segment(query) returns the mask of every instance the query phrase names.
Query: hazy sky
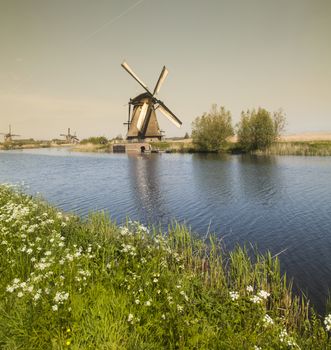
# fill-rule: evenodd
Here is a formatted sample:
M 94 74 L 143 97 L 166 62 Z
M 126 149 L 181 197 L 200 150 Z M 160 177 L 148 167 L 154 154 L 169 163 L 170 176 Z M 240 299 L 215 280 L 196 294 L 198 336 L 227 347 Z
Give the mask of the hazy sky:
M 191 130 L 191 120 L 209 109 L 214 102 L 231 110 L 234 123 L 238 122 L 241 110 L 261 106 L 273 111 L 283 107 L 288 119 L 287 132 L 318 131 L 331 131 L 331 0 L 101 0 L 0 0 L 0 131 L 6 131 L 10 122 L 14 131 L 25 137 L 55 138 L 69 127 L 80 137 L 103 135 L 110 137 L 127 133 L 122 123 L 127 119 L 127 100 L 142 92 L 142 88 L 120 67 L 124 58 L 149 87 L 153 88 L 163 65 L 167 66 L 169 74 L 159 94 L 160 99 L 184 122 L 179 130 L 160 114 L 159 121 L 167 136 L 182 135 Z

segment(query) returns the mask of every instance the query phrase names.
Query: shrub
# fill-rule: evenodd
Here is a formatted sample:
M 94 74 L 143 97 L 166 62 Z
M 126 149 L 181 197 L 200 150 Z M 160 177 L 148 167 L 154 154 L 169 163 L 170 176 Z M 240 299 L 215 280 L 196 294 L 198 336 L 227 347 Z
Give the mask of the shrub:
M 248 110 L 241 113 L 241 119 L 237 127 L 238 140 L 242 148 L 247 151 L 256 150 L 263 150 L 271 146 L 277 139 L 284 128 L 285 124 L 285 116 L 281 110 L 271 114 L 270 112 L 260 107 L 257 111 L 254 108 L 252 111 Z
M 197 117 L 192 124 L 192 136 L 193 142 L 200 150 L 205 151 L 212 151 L 217 152 L 222 151 L 226 148 L 227 144 L 227 139 L 234 134 L 234 133 L 231 121 L 231 115 L 230 111 L 227 111 L 223 106 L 218 109 L 216 104 L 213 104 L 210 111 L 211 112 L 203 114 L 201 117 Z

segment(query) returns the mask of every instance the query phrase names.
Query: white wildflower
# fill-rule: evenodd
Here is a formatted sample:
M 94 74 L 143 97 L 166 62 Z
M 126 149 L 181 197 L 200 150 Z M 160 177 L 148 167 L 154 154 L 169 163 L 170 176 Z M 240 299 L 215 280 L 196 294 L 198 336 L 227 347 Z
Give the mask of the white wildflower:
M 279 337 L 280 341 L 283 342 L 285 341 L 288 336 L 286 329 L 283 329 L 280 334 Z
M 249 292 L 253 292 L 254 289 L 253 286 L 249 285 L 246 287 L 246 291 Z
M 41 294 L 37 292 L 34 296 L 33 298 L 35 301 L 39 300 L 41 295 L 39 295 Z
M 237 300 L 238 298 L 239 300 L 239 293 L 235 291 L 230 291 L 229 293 L 230 297 L 232 300 L 233 301 Z
M 267 314 L 266 314 L 263 319 L 264 324 L 267 325 L 273 325 L 274 323 L 273 319 Z
M 256 304 L 258 304 L 262 302 L 262 300 L 259 296 L 255 295 L 251 297 L 250 300 L 252 302 Z
M 10 285 L 6 287 L 6 291 L 10 293 L 14 292 L 15 288 L 16 287 Z
M 130 313 L 128 316 L 128 322 L 132 322 L 134 317 L 133 314 Z
M 262 290 L 261 289 L 258 293 L 258 296 L 263 299 L 267 299 L 270 295 L 271 294 L 266 291 Z
M 329 314 L 325 317 L 324 322 L 324 324 L 326 328 L 327 331 L 330 331 L 331 329 L 331 314 Z
M 182 312 L 184 308 L 184 307 L 178 304 L 177 307 L 178 312 Z
M 54 311 L 58 311 L 58 304 L 57 306 L 56 304 L 52 306 L 52 310 Z

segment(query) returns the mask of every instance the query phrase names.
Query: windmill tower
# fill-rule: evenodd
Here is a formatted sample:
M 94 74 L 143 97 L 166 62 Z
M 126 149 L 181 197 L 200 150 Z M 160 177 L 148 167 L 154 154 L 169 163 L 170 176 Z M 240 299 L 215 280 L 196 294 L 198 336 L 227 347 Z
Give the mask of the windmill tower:
M 125 61 L 120 65 L 147 91 L 139 95 L 129 101 L 129 106 L 128 121 L 124 124 L 128 126 L 127 140 L 140 141 L 152 141 L 161 140 L 162 136 L 162 131 L 160 130 L 156 115 L 156 110 L 158 110 L 174 124 L 179 127 L 183 124 L 168 107 L 166 107 L 164 103 L 156 97 L 162 85 L 168 74 L 168 70 L 164 66 L 154 89 L 153 93 L 149 90 L 147 86 L 134 72 Z M 131 111 L 131 106 L 133 110 Z
M 79 140 L 76 135 L 76 132 L 74 135 L 70 134 L 70 128 L 68 128 L 68 133 L 66 134 L 60 134 L 60 136 L 62 136 L 66 138 L 66 142 L 69 143 L 78 143 L 79 141 Z
M 11 129 L 11 125 L 9 125 L 9 132 L 7 133 L 0 133 L 2 135 L 4 135 L 4 140 L 5 144 L 7 142 L 9 143 L 13 141 L 12 139 L 13 137 L 17 137 L 21 135 L 12 134 Z

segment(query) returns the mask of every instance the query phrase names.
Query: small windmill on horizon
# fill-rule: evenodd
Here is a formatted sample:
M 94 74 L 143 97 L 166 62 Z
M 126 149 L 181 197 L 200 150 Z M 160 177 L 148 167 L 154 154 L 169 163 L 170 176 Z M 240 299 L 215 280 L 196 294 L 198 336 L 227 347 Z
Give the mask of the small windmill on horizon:
M 157 110 L 161 112 L 166 117 L 177 127 L 181 127 L 182 123 L 170 109 L 160 100 L 155 96 L 159 93 L 160 89 L 168 74 L 168 69 L 164 66 L 152 93 L 147 86 L 134 72 L 125 61 L 120 65 L 147 91 L 130 100 L 129 103 L 128 122 L 123 124 L 128 125 L 127 140 L 136 141 L 156 141 L 161 140 L 163 136 L 158 123 L 156 115 Z M 131 114 L 131 106 L 133 106 L 133 110 Z
M 62 136 L 66 138 L 66 142 L 69 143 L 78 143 L 79 141 L 79 140 L 76 135 L 76 131 L 73 136 L 70 132 L 70 128 L 68 128 L 68 130 L 67 134 L 60 134 L 60 136 Z
M 2 135 L 4 135 L 4 142 L 10 142 L 14 141 L 11 139 L 14 137 L 18 137 L 21 135 L 13 134 L 12 135 L 11 129 L 11 125 L 9 125 L 9 132 L 7 133 L 0 133 Z

